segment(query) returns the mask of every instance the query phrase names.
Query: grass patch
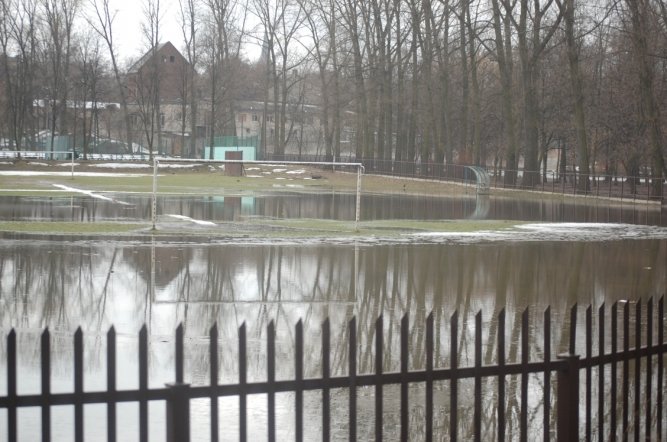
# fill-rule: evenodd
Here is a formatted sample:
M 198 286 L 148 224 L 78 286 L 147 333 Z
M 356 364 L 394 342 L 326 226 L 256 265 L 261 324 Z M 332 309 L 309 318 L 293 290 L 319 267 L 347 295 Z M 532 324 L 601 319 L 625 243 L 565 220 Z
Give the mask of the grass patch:
M 94 222 L 89 223 L 71 222 L 28 222 L 6 221 L 0 221 L 0 231 L 12 232 L 50 234 L 70 234 L 93 235 L 101 235 L 131 233 L 150 227 L 149 224 Z

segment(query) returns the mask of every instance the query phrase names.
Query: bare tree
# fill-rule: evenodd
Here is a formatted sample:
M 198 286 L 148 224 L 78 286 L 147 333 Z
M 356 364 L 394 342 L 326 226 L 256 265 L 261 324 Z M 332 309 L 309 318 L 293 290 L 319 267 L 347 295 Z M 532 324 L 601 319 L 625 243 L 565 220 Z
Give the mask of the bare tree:
M 589 177 L 590 173 L 589 164 L 589 150 L 584 108 L 584 92 L 583 81 L 579 61 L 579 45 L 576 40 L 575 31 L 575 0 L 556 0 L 565 22 L 565 35 L 570 76 L 570 82 L 574 104 L 574 113 L 573 117 L 575 129 L 577 145 L 577 165 L 579 168 L 578 189 L 584 193 L 588 191 L 590 187 Z
M 658 198 L 662 197 L 662 179 L 665 168 L 665 162 L 662 150 L 663 139 L 660 123 L 660 111 L 656 102 L 654 86 L 655 69 L 649 51 L 648 35 L 649 29 L 649 15 L 651 11 L 651 4 L 646 0 L 625 0 L 630 17 L 631 27 L 631 38 L 637 63 L 642 121 L 648 136 L 648 141 L 652 170 L 653 184 L 652 195 Z
M 77 86 L 74 93 L 76 108 L 81 107 L 81 112 L 83 156 L 86 160 L 90 149 L 90 144 L 94 133 L 93 129 L 97 121 L 98 107 L 102 78 L 104 71 L 103 61 L 101 54 L 100 41 L 97 34 L 91 35 L 83 35 L 80 40 L 80 44 L 75 54 L 75 59 L 78 69 L 74 76 L 74 82 Z M 76 134 L 76 123 L 75 125 L 75 136 Z M 75 112 L 75 120 L 77 115 Z
M 112 69 L 120 100 L 125 128 L 125 141 L 131 151 L 133 147 L 132 127 L 128 108 L 127 91 L 122 78 L 122 74 L 118 63 L 116 50 L 114 42 L 114 32 L 113 27 L 115 18 L 115 14 L 110 11 L 109 4 L 109 0 L 89 0 L 94 12 L 94 17 L 90 17 L 86 20 L 91 27 L 104 41 L 107 47 Z
M 160 91 L 162 75 L 158 53 L 160 42 L 161 9 L 160 0 L 146 0 L 144 4 L 144 21 L 142 25 L 142 33 L 148 50 L 146 59 L 138 60 L 143 65 L 137 66 L 136 75 L 136 100 L 139 107 L 142 127 L 149 151 L 149 160 L 152 161 L 155 146 L 158 150 L 162 150 L 162 128 L 161 95 Z
M 37 2 L 30 0 L 17 1 L 13 0 L 0 0 L 0 47 L 2 51 L 0 58 L 5 93 L 6 117 L 8 130 L 13 148 L 20 152 L 23 147 L 25 132 L 31 119 L 34 94 L 35 69 L 37 54 L 37 37 L 36 33 L 37 7 Z
M 530 187 L 535 186 L 540 181 L 538 160 L 539 144 L 539 100 L 537 92 L 537 86 L 540 74 L 539 62 L 542 55 L 557 29 L 562 17 L 561 10 L 553 11 L 553 0 L 549 0 L 543 3 L 538 0 L 534 0 L 531 8 L 528 0 L 520 0 L 519 21 L 515 22 L 522 70 L 523 107 L 524 115 L 524 171 L 522 185 Z M 556 14 L 550 26 L 543 21 L 549 18 L 550 13 Z M 530 18 L 532 23 L 528 23 Z
M 185 129 L 187 104 L 189 104 L 190 135 L 189 156 L 193 159 L 196 155 L 196 143 L 198 108 L 198 104 L 199 98 L 196 85 L 197 77 L 196 67 L 199 61 L 198 43 L 197 38 L 198 34 L 199 22 L 197 3 L 193 0 L 179 0 L 181 27 L 185 44 L 187 62 L 183 78 L 183 87 L 184 93 L 182 97 L 182 133 Z
M 43 11 L 43 17 L 46 27 L 47 38 L 46 43 L 46 56 L 50 70 L 49 75 L 49 89 L 51 120 L 51 139 L 50 148 L 53 152 L 55 135 L 59 127 L 61 133 L 67 133 L 68 129 L 67 114 L 67 105 L 69 89 L 69 79 L 71 52 L 71 44 L 74 22 L 79 4 L 78 0 L 40 0 Z

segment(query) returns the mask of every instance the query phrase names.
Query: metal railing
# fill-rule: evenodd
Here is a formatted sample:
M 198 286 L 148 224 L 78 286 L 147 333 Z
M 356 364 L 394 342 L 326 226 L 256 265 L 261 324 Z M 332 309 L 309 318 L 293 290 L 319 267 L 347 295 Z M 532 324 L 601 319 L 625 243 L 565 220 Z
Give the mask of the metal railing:
M 539 171 L 511 170 L 489 167 L 482 167 L 489 174 L 491 186 L 497 188 L 547 192 L 556 194 L 614 198 L 625 200 L 642 201 L 667 201 L 667 179 L 663 177 L 613 175 L 591 173 L 585 178 L 579 172 Z M 437 163 L 415 161 L 401 161 L 377 159 L 364 159 L 358 160 L 353 156 L 328 159 L 328 161 L 345 162 L 358 162 L 363 164 L 367 175 L 373 174 L 420 179 L 455 182 L 476 186 L 476 176 L 470 166 L 454 164 L 449 165 Z M 293 161 L 303 160 L 314 161 L 322 160 L 325 156 L 321 155 L 278 155 L 266 154 L 262 160 L 268 161 L 272 160 Z M 654 181 L 660 181 L 662 192 L 656 192 Z M 581 183 L 582 178 L 589 182 L 585 187 Z M 532 180 L 524 180 L 524 175 L 530 176 Z
M 41 394 L 17 395 L 17 338 L 13 329 L 7 337 L 7 394 L 0 397 L 0 409 L 7 409 L 7 432 L 3 436 L 10 442 L 17 441 L 17 410 L 26 407 L 41 407 L 42 440 L 50 440 L 51 406 L 74 405 L 74 441 L 84 440 L 84 404 L 107 404 L 107 441 L 117 441 L 117 404 L 130 402 L 139 404 L 139 440 L 148 441 L 148 404 L 152 401 L 166 401 L 166 433 L 168 441 L 190 441 L 190 400 L 210 399 L 210 440 L 220 440 L 218 397 L 238 397 L 238 431 L 240 441 L 246 441 L 253 423 L 248 421 L 248 398 L 252 395 L 265 395 L 269 442 L 276 440 L 276 395 L 285 391 L 294 394 L 294 437 L 298 442 L 304 440 L 304 393 L 309 391 L 321 394 L 321 437 L 325 442 L 331 439 L 331 394 L 336 388 L 347 392 L 347 437 L 357 441 L 360 418 L 358 407 L 359 388 L 372 387 L 374 403 L 373 433 L 376 441 L 383 440 L 385 398 L 384 387 L 400 387 L 400 440 L 409 440 L 410 406 L 414 401 L 409 386 L 419 385 L 424 389 L 422 421 L 418 423 L 424 440 L 433 441 L 435 416 L 446 421 L 449 440 L 470 439 L 478 441 L 491 436 L 482 430 L 484 398 L 495 397 L 493 438 L 508 440 L 509 400 L 518 399 L 518 413 L 514 413 L 519 440 L 528 440 L 529 398 L 529 378 L 538 376 L 542 383 L 537 400 L 542 404 L 542 434 L 530 439 L 572 441 L 597 435 L 597 440 L 616 440 L 634 433 L 635 439 L 662 440 L 665 435 L 664 382 L 665 331 L 664 301 L 661 297 L 655 310 L 653 299 L 645 304 L 613 303 L 610 313 L 603 304 L 595 313 L 589 306 L 584 313 L 584 354 L 576 354 L 578 310 L 575 305 L 569 313 L 569 345 L 567 354 L 555 356 L 552 351 L 552 325 L 550 307 L 543 312 L 540 348 L 538 360 L 531 360 L 529 309 L 522 311 L 516 362 L 508 361 L 504 309 L 495 318 L 495 343 L 490 337 L 486 347 L 495 347 L 496 361 L 492 364 L 482 363 L 483 333 L 481 311 L 475 315 L 472 365 L 461 366 L 459 314 L 455 312 L 450 320 L 449 339 L 440 335 L 437 341 L 433 313 L 427 317 L 424 329 L 422 369 L 409 369 L 410 329 L 407 315 L 403 317 L 400 327 L 400 371 L 384 372 L 385 335 L 382 316 L 374 324 L 374 373 L 358 373 L 357 325 L 355 317 L 349 321 L 347 331 L 347 375 L 331 376 L 331 333 L 328 319 L 323 323 L 321 337 L 321 377 L 304 378 L 304 328 L 301 320 L 296 324 L 294 336 L 294 377 L 287 380 L 276 380 L 276 330 L 273 320 L 267 326 L 266 351 L 266 381 L 248 382 L 247 340 L 245 323 L 238 330 L 238 383 L 219 384 L 219 346 L 217 325 L 210 328 L 209 339 L 210 379 L 208 385 L 190 385 L 184 381 L 184 331 L 182 325 L 176 329 L 174 382 L 161 388 L 148 388 L 148 334 L 145 325 L 139 332 L 138 347 L 139 389 L 117 390 L 116 335 L 113 326 L 107 334 L 107 383 L 105 391 L 83 391 L 83 333 L 79 328 L 74 335 L 74 391 L 70 393 L 52 393 L 50 383 L 51 359 L 49 330 L 41 334 Z M 443 382 L 449 385 L 449 411 L 444 416 L 434 401 L 434 386 Z M 435 354 L 441 350 L 435 342 L 449 342 L 448 367 L 437 367 Z M 474 383 L 471 395 L 462 395 L 458 388 L 463 381 Z M 460 416 L 461 404 L 472 400 L 472 416 Z M 518 379 L 516 393 L 507 393 L 509 378 Z M 461 422 L 472 422 L 464 435 Z M 535 401 L 536 390 L 531 388 L 530 395 Z M 596 339 L 598 352 L 593 354 Z M 554 376 L 556 387 L 552 392 Z

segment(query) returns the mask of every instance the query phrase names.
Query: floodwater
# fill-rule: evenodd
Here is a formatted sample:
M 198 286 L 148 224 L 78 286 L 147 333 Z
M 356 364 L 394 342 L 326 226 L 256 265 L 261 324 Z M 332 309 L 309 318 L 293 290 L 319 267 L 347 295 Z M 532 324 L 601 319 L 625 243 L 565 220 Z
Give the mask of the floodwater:
M 435 197 L 399 195 L 363 195 L 361 203 L 361 220 L 413 219 L 430 220 L 486 219 L 491 220 L 515 220 L 549 222 L 623 223 L 667 227 L 667 209 L 658 206 L 630 203 L 610 205 L 602 201 L 586 200 L 579 202 L 565 202 L 557 199 L 541 201 L 523 201 L 507 198 L 491 197 Z M 238 221 L 248 217 L 270 217 L 287 219 L 304 218 L 343 220 L 353 220 L 355 216 L 355 195 L 342 193 L 318 194 L 287 192 L 275 195 L 253 196 L 240 194 L 235 196 L 175 196 L 157 197 L 158 214 L 175 214 L 206 221 Z M 144 194 L 128 194 L 120 196 L 109 194 L 93 194 L 93 196 L 45 197 L 0 196 L 0 221 L 42 220 L 88 222 L 121 221 L 149 221 L 151 216 L 151 198 Z
M 112 324 L 118 335 L 118 389 L 137 388 L 136 334 L 144 323 L 149 330 L 149 385 L 156 388 L 174 380 L 174 329 L 182 322 L 186 333 L 186 381 L 199 385 L 208 382 L 208 328 L 216 322 L 220 333 L 221 383 L 238 380 L 237 329 L 245 322 L 248 332 L 249 381 L 265 379 L 266 325 L 274 319 L 277 329 L 278 380 L 293 378 L 294 325 L 303 319 L 306 341 L 306 377 L 320 375 L 320 326 L 327 317 L 332 323 L 333 375 L 346 373 L 345 323 L 354 315 L 358 320 L 359 372 L 372 371 L 374 328 L 378 315 L 384 317 L 386 370 L 398 370 L 399 322 L 406 313 L 414 330 L 410 367 L 422 367 L 424 355 L 419 343 L 426 316 L 432 311 L 442 342 L 436 365 L 447 366 L 447 332 L 452 312 L 459 310 L 462 332 L 461 365 L 472 356 L 473 314 L 483 311 L 485 353 L 491 356 L 493 319 L 501 308 L 507 308 L 508 344 L 516 348 L 519 316 L 528 307 L 532 316 L 531 357 L 539 358 L 540 316 L 548 305 L 553 310 L 553 354 L 565 349 L 567 338 L 565 316 L 573 304 L 598 306 L 620 301 L 663 296 L 667 287 L 667 226 L 665 213 L 654 207 L 552 202 L 521 202 L 507 199 L 435 198 L 364 196 L 361 219 L 516 219 L 536 222 L 513 237 L 478 235 L 448 235 L 446 240 L 424 239 L 389 241 L 274 243 L 222 243 L 175 241 L 99 241 L 63 239 L 33 240 L 6 237 L 0 243 L 0 333 L 16 328 L 19 342 L 19 394 L 39 393 L 39 334 L 47 326 L 52 335 L 53 392 L 73 391 L 72 333 L 80 325 L 85 335 L 85 390 L 103 389 L 106 381 L 104 336 Z M 287 193 L 277 197 L 244 196 L 220 198 L 167 197 L 159 200 L 159 212 L 210 221 L 241 220 L 248 216 L 300 218 L 354 219 L 354 195 L 300 195 Z M 68 220 L 98 222 L 108 220 L 147 220 L 151 210 L 146 196 L 122 195 L 107 200 L 89 196 L 70 198 L 0 197 L 0 220 Z M 265 396 L 249 401 L 250 440 L 266 436 Z M 292 395 L 279 395 L 277 414 L 280 439 L 293 438 Z M 119 406 L 119 440 L 137 440 L 137 406 Z M 73 410 L 68 407 L 54 407 L 53 440 L 71 440 Z M 237 419 L 235 399 L 221 399 L 222 440 L 236 439 Z M 192 401 L 193 440 L 208 440 L 208 402 Z M 104 406 L 86 406 L 86 440 L 99 440 L 105 424 Z M 23 410 L 19 415 L 20 441 L 38 440 L 39 411 Z M 333 439 L 345 439 L 346 395 L 333 393 Z M 306 395 L 307 422 L 318 422 L 306 429 L 306 440 L 318 440 L 320 404 L 317 395 Z M 164 437 L 164 403 L 151 404 L 150 431 L 157 441 Z M 385 406 L 387 439 L 392 440 L 398 430 L 397 407 Z M 0 340 L 0 395 L 6 394 L 6 342 Z M 373 394 L 361 389 L 359 408 L 372 414 Z M 0 435 L 6 431 L 6 416 L 0 412 Z M 373 428 L 360 428 L 360 440 L 370 436 Z M 540 435 L 540 420 L 531 421 L 531 430 Z M 396 400 L 397 390 L 387 387 L 386 398 Z M 411 395 L 421 397 L 418 388 Z

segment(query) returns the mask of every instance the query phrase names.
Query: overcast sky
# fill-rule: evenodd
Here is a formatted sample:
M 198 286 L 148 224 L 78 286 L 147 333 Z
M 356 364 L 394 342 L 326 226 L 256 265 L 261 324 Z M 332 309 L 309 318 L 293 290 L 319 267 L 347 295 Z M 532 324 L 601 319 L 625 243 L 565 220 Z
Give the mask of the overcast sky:
M 145 0 L 110 0 L 111 9 L 116 11 L 116 17 L 114 21 L 114 41 L 118 55 L 123 63 L 131 63 L 148 50 L 147 43 L 142 33 L 141 24 L 144 19 L 144 8 Z M 160 38 L 161 42 L 171 41 L 177 49 L 182 50 L 184 45 L 180 22 L 179 0 L 160 0 L 160 4 L 162 19 L 160 23 Z M 245 55 L 252 59 L 259 55 L 260 49 L 253 46 L 247 46 Z

